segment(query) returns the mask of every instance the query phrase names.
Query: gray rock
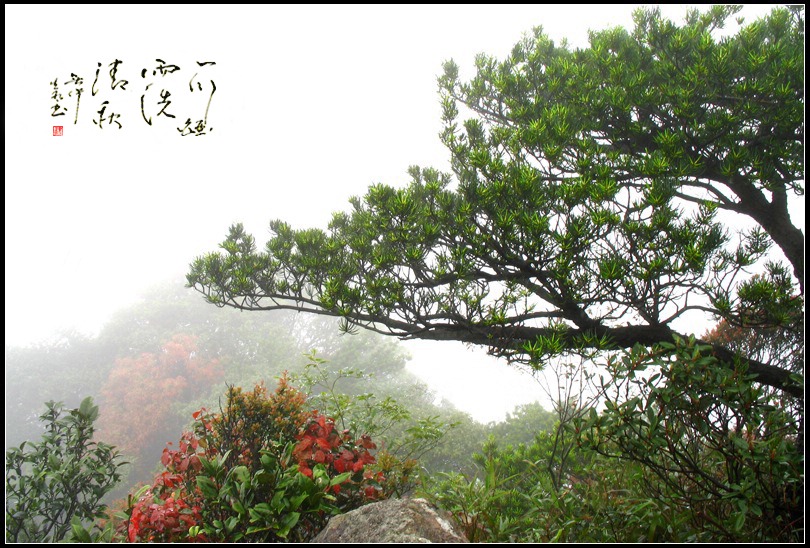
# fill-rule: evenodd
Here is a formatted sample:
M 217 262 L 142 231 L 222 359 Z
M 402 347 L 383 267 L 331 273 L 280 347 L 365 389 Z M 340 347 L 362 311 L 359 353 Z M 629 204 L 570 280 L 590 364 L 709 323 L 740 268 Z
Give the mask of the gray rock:
M 332 518 L 325 529 L 314 538 L 312 542 L 335 543 L 431 543 L 443 542 L 465 543 L 469 541 L 455 527 L 449 515 L 433 507 L 425 499 L 391 499 L 366 505 L 350 512 Z

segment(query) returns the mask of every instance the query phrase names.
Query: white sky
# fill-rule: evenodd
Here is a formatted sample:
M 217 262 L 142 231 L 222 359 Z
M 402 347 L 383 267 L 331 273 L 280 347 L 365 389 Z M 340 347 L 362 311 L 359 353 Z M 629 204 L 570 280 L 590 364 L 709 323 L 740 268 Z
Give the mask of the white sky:
M 540 24 L 553 39 L 585 46 L 589 29 L 632 25 L 633 5 L 607 6 L 264 6 L 5 6 L 6 344 L 27 344 L 68 325 L 96 331 L 113 311 L 134 301 L 142 290 L 157 281 L 184 274 L 194 256 L 216 249 L 231 223 L 241 221 L 263 244 L 269 219 L 282 218 L 297 227 L 325 226 L 334 210 L 347 209 L 349 196 L 361 195 L 371 183 L 406 184 L 409 164 L 449 169 L 448 156 L 439 140 L 440 114 L 436 82 L 443 60 L 454 58 L 466 76 L 471 75 L 476 52 L 504 57 L 523 33 Z M 493 359 L 451 343 L 409 344 L 414 359 L 411 367 L 460 407 L 484 421 L 500 418 L 515 405 L 542 397 L 535 383 Z M 51 82 L 57 77 L 64 94 L 72 71 L 85 79 L 76 126 L 72 96 L 61 102 L 70 109 L 65 117 L 51 118 Z M 210 89 L 188 94 L 188 82 L 196 71 L 200 82 L 217 84 L 208 115 L 209 135 L 181 137 L 176 128 L 188 117 L 201 118 Z M 175 120 L 156 117 L 156 91 L 163 86 L 170 90 Z M 153 68 L 157 58 L 182 69 L 164 79 L 141 78 L 141 68 Z M 102 100 L 109 100 L 109 109 L 121 115 L 122 129 L 94 124 Z M 109 63 L 121 59 L 118 76 L 130 81 L 126 90 L 110 90 Z M 142 120 L 139 100 L 149 82 L 153 122 L 152 128 Z M 687 6 L 669 6 L 663 11 L 679 21 Z M 95 98 L 90 94 L 97 62 L 103 63 Z M 770 11 L 766 5 L 745 8 L 750 17 Z M 196 68 L 196 61 L 216 61 L 215 67 Z M 64 125 L 64 136 L 52 136 L 53 125 Z

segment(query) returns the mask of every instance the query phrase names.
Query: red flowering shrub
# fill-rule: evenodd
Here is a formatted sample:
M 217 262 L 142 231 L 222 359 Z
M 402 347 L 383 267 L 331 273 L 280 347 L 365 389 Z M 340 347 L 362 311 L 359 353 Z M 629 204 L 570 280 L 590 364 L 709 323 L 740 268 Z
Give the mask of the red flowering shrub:
M 377 447 L 367 435 L 355 440 L 348 431 L 337 433 L 332 420 L 306 408 L 306 396 L 290 386 L 285 374 L 271 395 L 261 383 L 249 392 L 229 386 L 226 404 L 221 414 L 211 414 L 203 409 L 193 414 L 193 431 L 184 433 L 177 449 L 165 448 L 160 461 L 166 469 L 130 503 L 129 518 L 118 528 L 118 540 L 154 542 L 194 541 L 302 541 L 310 539 L 322 528 L 329 516 L 355 508 L 368 500 L 382 497 L 378 486 L 383 475 L 370 472 L 365 466 L 376 462 L 371 453 Z

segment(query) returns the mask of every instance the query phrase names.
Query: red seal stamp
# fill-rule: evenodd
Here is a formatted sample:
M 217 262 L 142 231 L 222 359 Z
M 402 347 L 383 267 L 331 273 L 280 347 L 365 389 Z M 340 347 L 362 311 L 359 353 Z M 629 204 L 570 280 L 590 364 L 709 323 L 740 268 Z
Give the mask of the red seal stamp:
M 63 136 L 63 126 L 53 126 L 53 136 Z

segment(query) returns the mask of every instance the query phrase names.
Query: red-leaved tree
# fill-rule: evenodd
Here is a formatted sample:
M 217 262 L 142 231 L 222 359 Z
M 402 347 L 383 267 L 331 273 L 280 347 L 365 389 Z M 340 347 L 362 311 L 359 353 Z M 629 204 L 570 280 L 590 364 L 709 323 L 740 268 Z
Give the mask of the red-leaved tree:
M 187 401 L 209 391 L 214 384 L 222 378 L 223 370 L 218 360 L 205 358 L 198 353 L 196 337 L 188 335 L 175 335 L 156 353 L 144 353 L 137 357 L 123 357 L 116 361 L 102 390 L 101 408 L 102 412 L 99 422 L 99 435 L 118 447 L 126 455 L 137 457 L 153 454 L 164 444 L 166 439 L 182 427 L 182 417 L 173 417 L 172 406 L 179 401 Z

